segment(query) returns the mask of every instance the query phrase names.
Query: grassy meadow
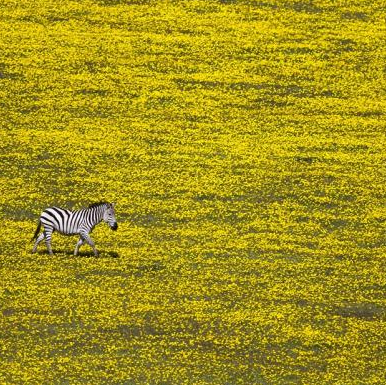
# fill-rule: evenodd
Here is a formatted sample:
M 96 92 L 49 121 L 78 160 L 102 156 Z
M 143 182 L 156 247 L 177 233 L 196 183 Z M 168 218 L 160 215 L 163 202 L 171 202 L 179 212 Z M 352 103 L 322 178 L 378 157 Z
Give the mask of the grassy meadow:
M 336 0 L 173 0 L 35 0 L 1 0 L 0 9 L 0 384 L 136 384 L 189 385 L 384 384 L 386 368 L 386 119 L 386 9 L 383 1 Z M 32 256 L 32 238 L 41 210 L 53 205 L 76 209 L 100 200 L 115 201 L 119 228 L 115 233 L 102 224 L 91 233 L 101 254 L 97 259 L 86 245 L 76 258 L 72 255 L 77 239 L 53 234 L 54 257 L 48 255 L 43 242 Z

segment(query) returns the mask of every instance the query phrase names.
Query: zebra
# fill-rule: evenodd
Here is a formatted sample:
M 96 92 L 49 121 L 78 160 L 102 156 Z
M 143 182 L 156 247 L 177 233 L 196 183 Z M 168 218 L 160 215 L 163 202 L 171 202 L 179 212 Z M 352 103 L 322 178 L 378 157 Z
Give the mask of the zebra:
M 95 226 L 102 221 L 106 222 L 113 231 L 117 230 L 118 226 L 115 216 L 115 203 L 101 202 L 90 204 L 87 208 L 73 211 L 57 207 L 50 207 L 45 209 L 41 214 L 38 225 L 32 240 L 36 240 L 33 248 L 32 253 L 36 252 L 38 244 L 44 239 L 48 250 L 49 255 L 53 255 L 51 244 L 52 233 L 55 231 L 65 235 L 79 235 L 80 238 L 76 245 L 74 252 L 75 257 L 78 253 L 79 247 L 85 243 L 89 244 L 93 249 L 95 256 L 98 256 L 98 252 L 93 241 L 89 235 Z M 42 224 L 45 230 L 38 236 Z

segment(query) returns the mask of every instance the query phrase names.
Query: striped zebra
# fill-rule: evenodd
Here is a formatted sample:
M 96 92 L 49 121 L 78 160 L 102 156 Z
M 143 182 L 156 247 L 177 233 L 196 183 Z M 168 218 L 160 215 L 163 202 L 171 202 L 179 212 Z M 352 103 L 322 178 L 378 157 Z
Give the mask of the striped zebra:
M 32 252 L 36 252 L 38 244 L 44 239 L 50 256 L 53 254 L 51 243 L 52 232 L 56 231 L 65 235 L 79 235 L 80 237 L 73 254 L 77 255 L 80 246 L 85 243 L 89 244 L 93 249 L 95 256 L 98 256 L 98 252 L 93 241 L 89 235 L 95 226 L 102 221 L 106 222 L 112 230 L 117 230 L 118 226 L 115 216 L 114 203 L 101 202 L 91 204 L 88 208 L 84 208 L 79 210 L 73 211 L 57 207 L 51 207 L 44 210 L 41 215 L 39 220 L 38 225 L 32 240 L 36 240 Z M 38 236 L 42 224 L 45 230 Z

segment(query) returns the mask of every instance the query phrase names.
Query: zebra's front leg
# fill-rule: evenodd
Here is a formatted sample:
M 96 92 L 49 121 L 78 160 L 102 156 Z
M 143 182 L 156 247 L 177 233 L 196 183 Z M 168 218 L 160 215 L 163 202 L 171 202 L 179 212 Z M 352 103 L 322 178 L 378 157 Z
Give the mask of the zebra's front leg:
M 83 245 L 84 241 L 85 240 L 81 237 L 77 243 L 77 244 L 74 251 L 74 256 L 77 256 L 79 249 L 79 247 Z
M 35 253 L 37 249 L 38 245 L 44 238 L 44 233 L 41 233 L 36 240 L 36 241 L 32 250 L 32 253 Z
M 89 244 L 93 249 L 95 256 L 98 257 L 98 252 L 95 246 L 95 244 L 89 235 L 90 234 L 85 233 L 83 234 L 81 234 L 81 236 L 87 244 Z

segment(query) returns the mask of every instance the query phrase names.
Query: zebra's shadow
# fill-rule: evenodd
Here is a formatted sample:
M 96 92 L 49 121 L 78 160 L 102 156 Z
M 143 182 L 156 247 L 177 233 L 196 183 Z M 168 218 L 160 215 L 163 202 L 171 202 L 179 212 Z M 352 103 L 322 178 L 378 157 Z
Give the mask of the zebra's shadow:
M 55 255 L 63 255 L 63 254 L 69 257 L 78 258 L 97 258 L 95 259 L 104 258 L 118 258 L 120 257 L 118 253 L 114 251 L 110 251 L 98 250 L 99 254 L 98 257 L 94 255 L 93 251 L 79 251 L 77 256 L 74 256 L 73 252 L 69 251 L 70 250 L 53 249 L 53 253 L 54 253 L 53 257 L 55 257 Z M 37 254 L 42 255 L 48 255 L 47 251 L 43 250 L 37 252 Z

